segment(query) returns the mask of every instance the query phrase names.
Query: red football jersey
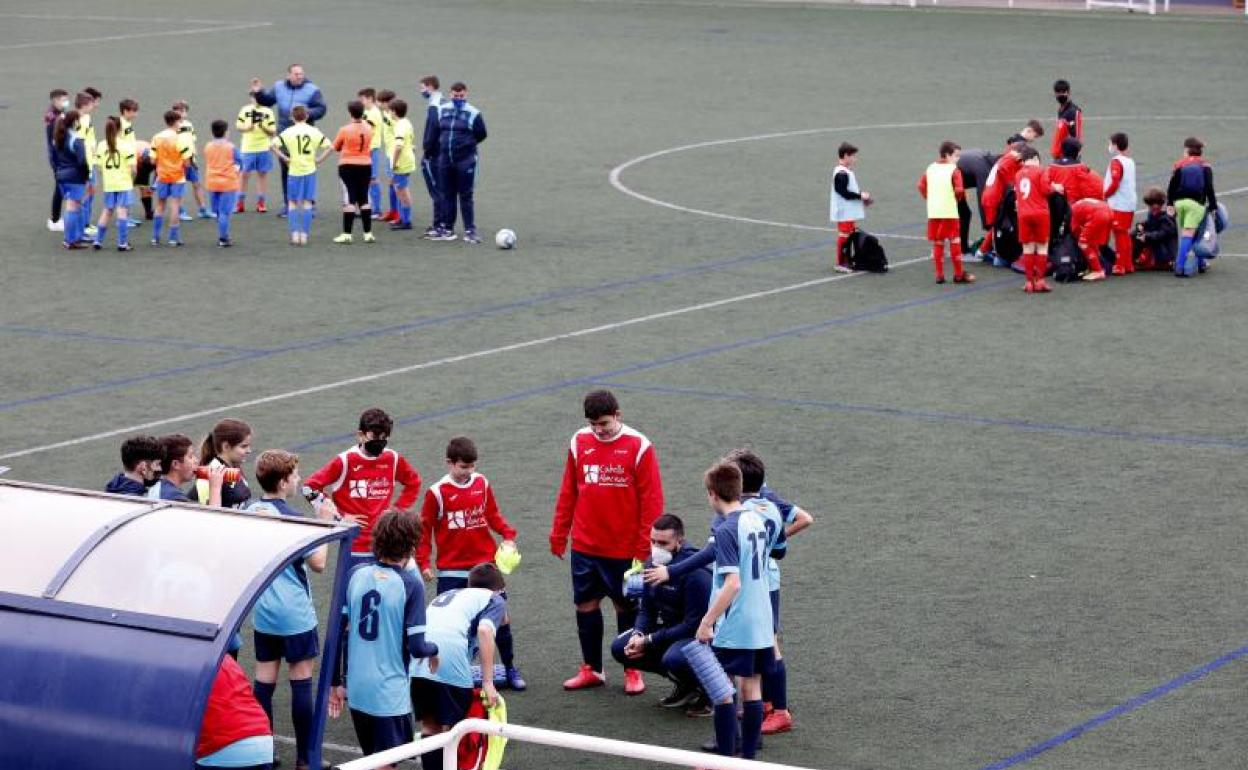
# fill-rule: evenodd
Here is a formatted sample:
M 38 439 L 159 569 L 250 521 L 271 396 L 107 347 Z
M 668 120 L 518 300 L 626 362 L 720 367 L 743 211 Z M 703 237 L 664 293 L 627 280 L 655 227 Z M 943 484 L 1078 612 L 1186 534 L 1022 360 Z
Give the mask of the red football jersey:
M 1090 170 L 1087 166 L 1081 163 L 1073 163 L 1069 164 L 1057 162 L 1048 166 L 1050 181 L 1063 186 L 1063 193 L 1067 200 L 1072 203 L 1082 197 L 1081 193 L 1088 184 L 1088 177 Z
M 337 456 L 306 479 L 305 485 L 316 491 L 330 494 L 340 514 L 356 516 L 362 529 L 352 545 L 352 553 L 371 553 L 371 530 L 376 521 L 390 508 L 397 484 L 404 488 L 392 507 L 405 511 L 410 509 L 419 495 L 421 478 L 416 469 L 394 450 L 387 448 L 376 458 L 369 457 L 356 445 Z
M 1071 231 L 1081 243 L 1096 246 L 1104 245 L 1108 243 L 1113 214 L 1109 206 L 1106 202 L 1089 198 L 1085 198 L 1076 202 L 1072 207 L 1071 224 Z
M 484 476 L 474 473 L 464 485 L 457 484 L 448 474 L 432 485 L 425 494 L 421 512 L 422 537 L 417 550 L 417 563 L 422 571 L 430 568 L 432 547 L 436 541 L 438 570 L 467 570 L 481 563 L 493 561 L 497 545 L 490 531 L 498 533 L 505 540 L 514 540 L 516 532 L 501 514 L 492 487 Z
M 195 753 L 197 759 L 208 756 L 242 739 L 271 734 L 268 717 L 254 696 L 252 685 L 247 675 L 231 655 L 225 655 L 213 682 L 205 708 L 199 739 Z
M 1050 168 L 1024 165 L 1019 169 L 1015 182 L 1017 212 L 1021 216 L 1049 215 L 1048 197 L 1053 191 L 1049 174 Z
M 608 441 L 600 440 L 589 427 L 581 429 L 572 438 L 550 533 L 552 544 L 564 548 L 570 532 L 573 550 L 592 556 L 623 559 L 632 558 L 647 559 L 650 552 L 649 533 L 653 521 L 663 513 L 664 499 L 661 476 L 656 452 L 647 437 L 625 425 L 614 438 Z

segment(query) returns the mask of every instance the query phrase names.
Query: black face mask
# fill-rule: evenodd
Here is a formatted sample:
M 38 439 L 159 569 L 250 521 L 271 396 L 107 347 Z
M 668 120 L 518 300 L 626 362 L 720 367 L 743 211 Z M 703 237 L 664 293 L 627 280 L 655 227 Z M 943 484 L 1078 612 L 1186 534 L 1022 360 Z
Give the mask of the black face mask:
M 1067 95 L 1061 94 L 1056 96 L 1056 100 L 1059 104 L 1064 106 L 1069 100 L 1069 96 Z
M 388 443 L 387 439 L 374 439 L 363 442 L 362 447 L 365 453 L 372 457 L 378 457 L 384 450 Z

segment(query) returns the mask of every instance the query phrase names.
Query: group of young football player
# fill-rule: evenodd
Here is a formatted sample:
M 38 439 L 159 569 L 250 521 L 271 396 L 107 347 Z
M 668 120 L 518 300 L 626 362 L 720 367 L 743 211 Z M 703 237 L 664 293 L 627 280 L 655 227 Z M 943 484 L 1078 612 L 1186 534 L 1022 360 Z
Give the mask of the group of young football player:
M 183 245 L 182 223 L 196 219 L 215 220 L 217 245 L 231 247 L 231 215 L 247 211 L 247 197 L 254 178 L 255 212 L 268 212 L 267 177 L 280 164 L 284 204 L 277 215 L 287 219 L 290 244 L 306 246 L 316 210 L 318 166 L 336 151 L 342 195 L 342 230 L 333 243 L 352 244 L 355 221 L 360 221 L 364 243 L 376 242 L 372 222 L 379 218 L 395 231 L 413 230 L 411 176 L 420 168 L 430 201 L 431 220 L 422 237 L 434 241 L 456 241 L 455 221 L 462 216 L 464 241 L 478 244 L 473 194 L 479 145 L 488 136 L 481 112 L 467 101 L 467 85 L 457 81 L 444 99 L 437 76 L 427 76 L 419 82 L 425 118 L 422 136 L 416 133 L 409 104 L 392 91 L 363 88 L 345 106 L 346 120 L 332 140 L 313 124 L 324 108 L 297 104 L 273 109 L 277 98 L 253 79 L 249 102 L 240 109 L 233 123 L 220 118 L 210 122 L 212 139 L 201 148 L 186 100 L 178 100 L 160 116 L 164 127 L 148 141 L 139 140 L 135 124 L 141 105 L 131 98 L 120 100 L 117 113 L 103 120 L 103 138 L 96 132 L 102 93 L 91 86 L 73 96 L 63 89 L 53 89 L 44 119 L 48 157 L 55 181 L 48 229 L 63 232 L 64 249 L 104 248 L 109 224 L 116 226 L 118 251 L 133 249 L 129 231 L 151 221 L 151 245 Z M 388 209 L 382 213 L 382 188 L 388 189 Z M 188 192 L 194 198 L 194 209 L 182 203 Z M 136 192 L 144 217 L 135 217 Z M 238 133 L 238 145 L 229 138 L 231 127 Z M 302 67 L 292 64 L 302 82 Z
M 500 689 L 525 690 L 528 686 L 517 667 L 504 577 L 520 562 L 516 531 L 504 516 L 492 486 L 477 469 L 478 449 L 469 437 L 452 437 L 445 449 L 446 474 L 428 488 L 418 509 L 422 475 L 389 444 L 395 423 L 382 409 L 368 409 L 358 419 L 357 441 L 304 480 L 296 453 L 275 449 L 262 452 L 254 462 L 255 495 L 244 473 L 254 442 L 252 426 L 235 418 L 220 420 L 198 446 L 183 434 L 131 437 L 121 445 L 122 470 L 107 483 L 107 492 L 300 517 L 291 501 L 304 496 L 317 518 L 357 525 L 342 590 L 342 653 L 335 662 L 329 716 L 349 712 L 361 749 L 370 754 L 412 741 L 414 716 L 424 736 L 448 730 L 479 704 L 496 706 Z M 702 478 L 710 510 L 710 536 L 702 549 L 687 543 L 681 518 L 666 512 L 657 452 L 647 437 L 623 422 L 619 403 L 609 390 L 587 393 L 581 407 L 587 424 L 571 438 L 548 538 L 552 555 L 569 561 L 581 666 L 562 688 L 575 692 L 604 686 L 602 600 L 611 599 L 617 619 L 613 653 L 623 665 L 624 692 L 633 696 L 646 692 L 643 670 L 663 675 L 674 686 L 658 704 L 694 716 L 713 717 L 715 735 L 703 749 L 753 758 L 764 734 L 786 733 L 794 725 L 787 701 L 787 674 L 779 646 L 780 573 L 777 561 L 787 554 L 787 540 L 813 523 L 811 514 L 781 498 L 765 483 L 763 460 L 751 449 L 738 449 L 714 463 Z M 252 619 L 255 668 L 249 696 L 238 689 L 245 676 L 235 661 L 243 640 L 236 634 L 220 671 L 197 754 L 199 766 L 265 766 L 274 761 L 272 742 L 273 699 L 283 658 L 287 663 L 298 770 L 307 766 L 315 705 L 312 675 L 322 648 L 307 570 L 325 571 L 328 555 L 322 546 L 288 565 L 257 601 Z M 689 645 L 708 645 L 723 674 L 736 680 L 734 691 L 709 696 Z M 422 757 L 428 770 L 442 767 L 439 751 Z M 426 583 L 435 589 L 426 604 Z

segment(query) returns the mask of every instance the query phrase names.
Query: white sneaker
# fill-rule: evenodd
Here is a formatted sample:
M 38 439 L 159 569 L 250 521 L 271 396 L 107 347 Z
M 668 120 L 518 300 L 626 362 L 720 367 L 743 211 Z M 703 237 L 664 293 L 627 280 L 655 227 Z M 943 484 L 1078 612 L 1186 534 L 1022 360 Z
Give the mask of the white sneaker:
M 836 264 L 834 267 L 834 271 L 840 273 L 850 273 L 854 272 L 852 268 L 848 266 L 840 264 Z
M 48 219 L 46 225 L 48 230 L 52 232 L 64 232 L 64 223 L 60 220 L 55 221 Z
M 83 232 L 84 236 L 91 237 L 93 238 L 98 232 L 98 228 L 94 225 L 90 225 L 85 227 Z

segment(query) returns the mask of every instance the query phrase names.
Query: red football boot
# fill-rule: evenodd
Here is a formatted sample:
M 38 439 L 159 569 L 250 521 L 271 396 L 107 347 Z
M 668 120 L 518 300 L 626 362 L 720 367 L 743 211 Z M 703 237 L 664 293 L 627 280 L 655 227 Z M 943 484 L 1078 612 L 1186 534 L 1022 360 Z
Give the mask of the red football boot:
M 593 688 L 605 685 L 606 679 L 603 673 L 596 672 L 587 664 L 582 664 L 576 675 L 562 683 L 565 690 L 576 690 Z

